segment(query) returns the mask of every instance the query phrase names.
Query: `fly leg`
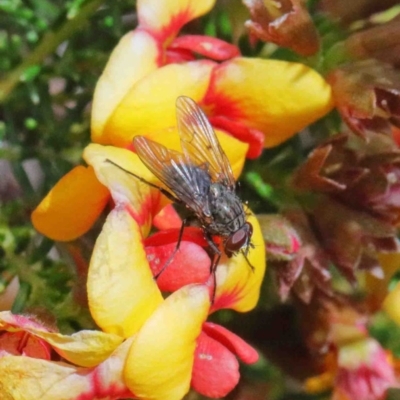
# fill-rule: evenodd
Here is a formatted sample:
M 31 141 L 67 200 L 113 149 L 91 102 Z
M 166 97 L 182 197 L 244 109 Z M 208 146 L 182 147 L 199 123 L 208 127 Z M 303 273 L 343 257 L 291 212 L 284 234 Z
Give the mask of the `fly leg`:
M 212 303 L 213 305 L 216 294 L 217 283 L 216 280 L 216 270 L 220 260 L 222 254 L 220 250 L 208 232 L 205 232 L 205 238 L 209 246 L 213 252 L 214 254 L 210 269 L 210 272 L 213 276 L 214 283 L 211 301 L 211 305 Z
M 248 252 L 244 250 L 241 250 L 241 252 L 245 259 L 248 265 L 252 271 L 253 272 L 255 271 L 255 267 L 251 264 L 247 256 L 247 254 Z
M 169 192 L 163 188 L 150 182 L 130 171 L 122 167 L 109 159 L 106 159 L 105 162 L 107 162 L 111 164 L 130 175 L 134 176 L 136 178 L 140 181 L 152 187 L 157 189 L 169 199 L 174 202 L 178 204 L 182 204 L 182 201 L 174 196 Z
M 169 257 L 162 267 L 160 271 L 153 277 L 156 281 L 160 276 L 166 269 L 168 266 L 172 261 L 180 247 L 180 246 L 182 239 L 184 228 L 188 223 L 190 220 L 190 218 L 185 218 L 182 222 L 182 224 L 179 233 L 177 244 L 174 250 Z

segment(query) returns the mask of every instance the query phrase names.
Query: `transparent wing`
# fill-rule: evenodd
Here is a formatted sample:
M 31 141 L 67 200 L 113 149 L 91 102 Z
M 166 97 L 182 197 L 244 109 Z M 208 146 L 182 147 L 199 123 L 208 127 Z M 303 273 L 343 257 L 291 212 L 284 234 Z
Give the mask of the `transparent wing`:
M 197 214 L 201 218 L 206 218 L 210 216 L 208 200 L 208 194 L 211 181 L 209 173 L 204 169 L 198 167 L 191 163 L 183 154 L 170 149 L 143 136 L 136 136 L 133 140 L 134 147 L 141 160 L 154 175 L 179 199 Z
M 226 155 L 220 145 L 213 129 L 207 118 L 199 106 L 189 97 L 182 96 L 177 99 L 176 105 L 177 109 L 177 118 L 178 128 L 181 140 L 181 146 L 186 157 L 191 160 L 194 165 L 205 165 L 211 176 L 212 181 L 221 183 L 233 190 L 235 187 L 235 181 L 229 161 Z

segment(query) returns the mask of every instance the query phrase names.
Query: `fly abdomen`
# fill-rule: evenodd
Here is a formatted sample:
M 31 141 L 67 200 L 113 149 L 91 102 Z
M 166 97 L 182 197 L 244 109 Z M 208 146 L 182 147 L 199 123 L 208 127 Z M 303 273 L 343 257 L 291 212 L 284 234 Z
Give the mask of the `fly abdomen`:
M 213 218 L 210 228 L 214 231 L 213 233 L 224 236 L 228 236 L 240 229 L 246 222 L 244 209 L 241 200 L 236 195 L 236 194 L 222 185 L 214 182 L 210 187 L 210 196 L 209 194 L 211 211 Z

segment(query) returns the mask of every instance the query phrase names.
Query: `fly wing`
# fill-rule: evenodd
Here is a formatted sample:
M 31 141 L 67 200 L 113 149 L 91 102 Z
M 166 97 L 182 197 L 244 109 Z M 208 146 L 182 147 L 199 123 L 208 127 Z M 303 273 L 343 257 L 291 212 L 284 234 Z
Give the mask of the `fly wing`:
M 207 171 L 192 164 L 183 154 L 167 148 L 166 147 L 143 136 L 136 136 L 133 140 L 134 147 L 141 160 L 152 173 L 180 200 L 201 218 L 206 218 L 210 215 L 208 203 L 208 195 L 211 179 Z
M 221 183 L 233 190 L 235 187 L 235 182 L 231 167 L 228 159 L 221 147 L 213 129 L 207 118 L 199 106 L 189 97 L 182 96 L 177 99 L 176 105 L 177 109 L 177 122 L 183 151 L 186 157 L 191 160 L 193 164 L 203 166 L 203 168 L 208 168 L 212 181 Z

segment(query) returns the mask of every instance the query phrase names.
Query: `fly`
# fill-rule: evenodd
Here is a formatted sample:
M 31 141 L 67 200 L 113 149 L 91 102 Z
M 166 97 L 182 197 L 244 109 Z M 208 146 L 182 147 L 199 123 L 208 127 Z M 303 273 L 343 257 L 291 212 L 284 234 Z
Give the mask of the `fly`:
M 133 140 L 134 147 L 140 159 L 147 167 L 165 186 L 168 190 L 153 184 L 131 172 L 127 171 L 143 182 L 158 189 L 175 203 L 184 205 L 190 212 L 193 218 L 201 227 L 208 243 L 215 256 L 212 266 L 212 271 L 214 271 L 221 257 L 221 251 L 212 236 L 219 236 L 222 240 L 222 246 L 225 254 L 229 257 L 240 252 L 244 255 L 249 265 L 253 268 L 247 258 L 248 251 L 251 246 L 252 226 L 246 219 L 246 213 L 242 202 L 235 191 L 236 186 L 232 170 L 228 159 L 221 147 L 213 129 L 207 118 L 201 109 L 191 98 L 182 96 L 176 101 L 178 131 L 180 136 L 182 152 L 172 150 L 143 136 L 136 136 Z M 163 267 L 159 275 L 171 261 L 179 247 L 184 227 L 189 222 L 184 219 L 181 229 L 176 249 Z M 107 161 L 115 165 L 111 160 Z

